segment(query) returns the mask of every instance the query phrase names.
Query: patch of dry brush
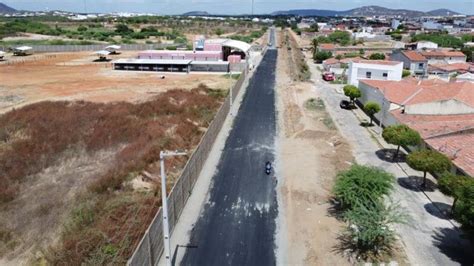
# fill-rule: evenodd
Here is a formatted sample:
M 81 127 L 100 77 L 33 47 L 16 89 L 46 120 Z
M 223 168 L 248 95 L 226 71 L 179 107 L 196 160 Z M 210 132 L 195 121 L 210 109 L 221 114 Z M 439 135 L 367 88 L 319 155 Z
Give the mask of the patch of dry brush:
M 192 149 L 199 141 L 203 133 L 202 128 L 207 128 L 222 101 L 223 96 L 201 85 L 192 91 L 172 90 L 164 93 L 149 101 L 137 104 L 123 102 L 106 104 L 86 102 L 42 102 L 14 110 L 0 117 L 0 203 L 5 204 L 14 199 L 20 192 L 20 185 L 28 178 L 61 161 L 63 154 L 85 149 L 89 154 L 120 145 L 125 146 L 115 156 L 114 163 L 104 175 L 96 177 L 89 185 L 87 195 L 82 197 L 79 206 L 72 211 L 71 218 L 62 237 L 60 246 L 49 252 L 49 259 L 56 264 L 78 265 L 87 261 L 94 264 L 113 263 L 123 262 L 131 253 L 159 206 L 158 193 L 137 193 L 123 184 L 142 170 L 156 172 L 156 162 L 162 149 Z M 184 166 L 186 158 L 167 160 L 170 167 Z

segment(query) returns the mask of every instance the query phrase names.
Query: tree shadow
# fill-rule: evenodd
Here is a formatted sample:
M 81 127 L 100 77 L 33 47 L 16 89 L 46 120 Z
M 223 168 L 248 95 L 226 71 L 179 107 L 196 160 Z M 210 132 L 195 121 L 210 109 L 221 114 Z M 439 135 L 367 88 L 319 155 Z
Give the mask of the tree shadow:
M 438 185 L 429 179 L 426 180 L 426 184 L 427 185 L 423 186 L 423 177 L 417 176 L 410 176 L 408 177 L 401 177 L 397 179 L 397 183 L 402 187 L 416 192 L 427 191 L 432 192 L 436 190 Z
M 97 59 L 93 60 L 93 62 L 109 62 L 113 60 L 111 59 Z
M 375 152 L 376 156 L 381 160 L 388 162 L 397 163 L 405 162 L 406 160 L 406 154 L 400 150 L 396 158 L 394 158 L 394 154 L 395 155 L 397 150 L 395 149 L 380 149 Z
M 444 219 L 447 220 L 451 219 L 452 215 L 451 214 L 451 205 L 445 203 L 439 202 L 432 202 L 424 205 L 425 210 L 432 215 L 440 219 Z
M 458 263 L 462 265 L 474 265 L 474 247 L 473 243 L 468 240 L 465 236 L 461 230 L 449 228 L 439 228 L 432 237 L 433 239 L 433 245 L 439 249 L 439 251 L 448 257 L 453 261 Z

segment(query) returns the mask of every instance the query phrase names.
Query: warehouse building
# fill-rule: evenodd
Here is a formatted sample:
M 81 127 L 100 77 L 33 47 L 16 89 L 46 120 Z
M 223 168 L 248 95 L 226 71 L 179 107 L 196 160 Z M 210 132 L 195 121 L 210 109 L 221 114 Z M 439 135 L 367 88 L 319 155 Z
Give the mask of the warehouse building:
M 151 50 L 140 52 L 137 58 L 131 59 L 120 59 L 113 62 L 113 69 L 118 70 L 143 71 L 170 72 L 178 72 L 182 73 L 197 72 L 239 72 L 244 70 L 247 64 L 246 59 L 249 57 L 250 45 L 244 42 L 226 39 L 213 39 L 209 40 L 199 39 L 194 43 L 193 50 L 180 51 L 158 50 Z

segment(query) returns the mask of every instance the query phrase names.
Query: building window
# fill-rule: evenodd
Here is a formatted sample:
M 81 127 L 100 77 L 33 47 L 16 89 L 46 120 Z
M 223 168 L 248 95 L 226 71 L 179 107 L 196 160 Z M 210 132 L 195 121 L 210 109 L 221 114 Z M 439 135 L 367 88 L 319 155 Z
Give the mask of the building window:
M 383 73 L 383 77 L 386 78 L 388 77 L 388 73 L 384 72 L 386 73 Z
M 366 72 L 366 78 L 370 79 L 371 77 L 371 72 Z
M 420 68 L 418 69 L 423 69 L 424 65 L 423 63 L 419 63 L 418 67 Z

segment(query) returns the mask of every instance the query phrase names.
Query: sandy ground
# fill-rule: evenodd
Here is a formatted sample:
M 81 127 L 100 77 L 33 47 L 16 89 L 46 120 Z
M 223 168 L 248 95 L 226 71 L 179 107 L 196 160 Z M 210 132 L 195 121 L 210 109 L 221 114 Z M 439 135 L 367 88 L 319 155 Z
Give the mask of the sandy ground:
M 161 74 L 146 72 L 119 71 L 113 70 L 110 62 L 93 62 L 97 58 L 89 52 L 77 52 L 75 53 L 64 53 L 30 56 L 25 58 L 26 62 L 13 64 L 0 63 L 0 113 L 31 103 L 47 100 L 82 100 L 98 102 L 123 101 L 135 102 L 144 100 L 158 93 L 174 88 L 187 89 L 195 88 L 201 82 L 214 89 L 224 89 L 229 88 L 232 81 L 219 74 L 167 74 L 165 79 L 158 78 Z M 112 57 L 115 59 L 136 57 L 138 52 L 126 52 Z
M 279 54 L 277 70 L 277 96 L 279 119 L 278 157 L 282 182 L 279 189 L 282 201 L 282 220 L 283 227 L 279 230 L 286 230 L 286 247 L 280 247 L 281 252 L 288 252 L 281 263 L 288 265 L 345 265 L 350 263 L 342 255 L 334 251 L 338 243 L 337 238 L 343 224 L 329 213 L 331 188 L 337 171 L 348 168 L 353 160 L 350 147 L 334 128 L 322 122 L 329 117 L 324 109 L 310 110 L 304 107 L 304 103 L 311 98 L 318 98 L 317 94 L 311 88 L 311 83 L 293 82 L 289 75 L 288 53 L 287 49 L 279 49 Z

